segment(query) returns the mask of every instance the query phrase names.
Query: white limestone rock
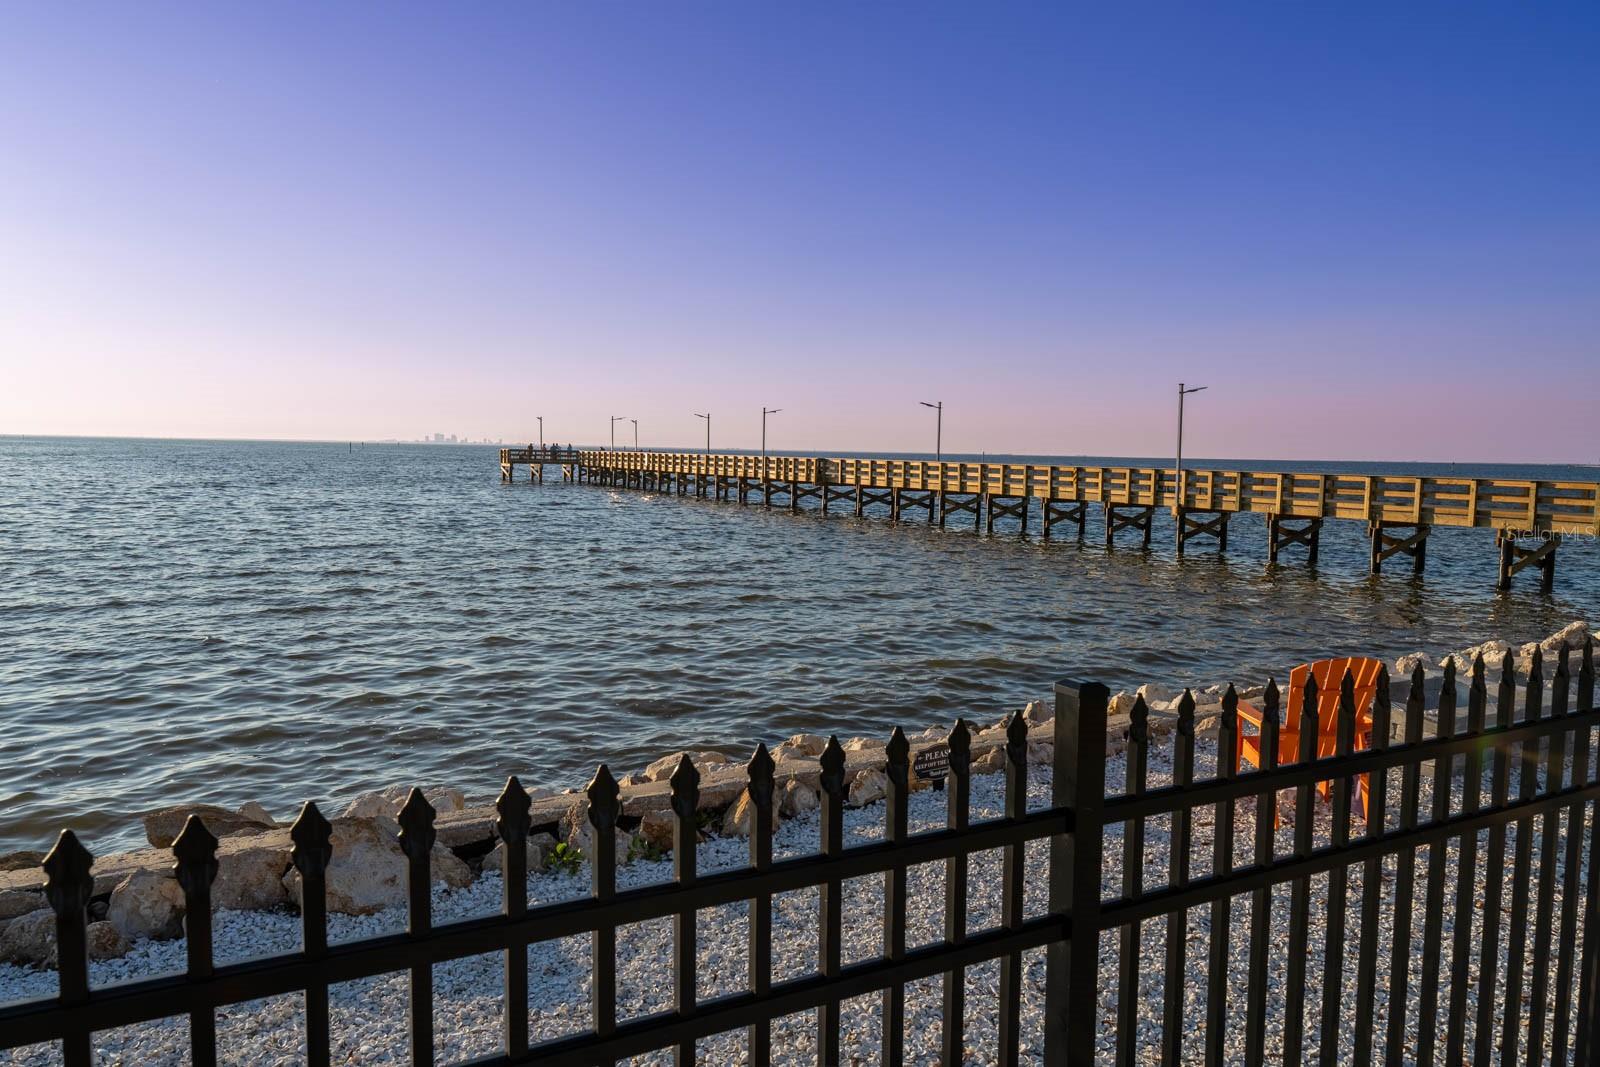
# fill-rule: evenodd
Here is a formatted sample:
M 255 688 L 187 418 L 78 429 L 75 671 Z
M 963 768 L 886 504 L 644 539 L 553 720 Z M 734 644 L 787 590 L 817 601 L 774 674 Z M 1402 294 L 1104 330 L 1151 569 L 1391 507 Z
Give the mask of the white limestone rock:
M 1023 710 L 1023 719 L 1030 727 L 1046 723 L 1053 722 L 1055 715 L 1053 705 L 1045 701 L 1036 700 L 1028 703 Z
M 0 961 L 32 966 L 52 966 L 56 963 L 55 920 L 54 912 L 47 908 L 33 911 L 11 920 L 0 934 Z
M 413 787 L 402 785 L 392 785 L 380 791 L 363 793 L 354 798 L 344 811 L 341 818 L 360 819 L 395 818 L 403 807 Z M 440 815 L 465 810 L 465 794 L 452 787 L 435 785 L 423 788 L 423 796 Z
M 566 845 L 579 852 L 587 859 L 593 852 L 593 826 L 588 818 L 588 805 L 586 799 L 574 805 L 564 823 L 567 829 Z M 630 847 L 634 834 L 617 828 L 615 832 L 615 858 L 618 865 L 626 864 L 629 860 Z M 666 810 L 655 814 L 663 813 L 670 817 L 670 810 Z
M 1168 686 L 1157 683 L 1146 683 L 1138 688 L 1135 692 L 1136 697 L 1142 696 L 1148 708 L 1175 708 L 1178 700 L 1181 696 L 1181 690 L 1175 690 Z M 1131 710 L 1133 701 L 1129 700 L 1127 710 Z
M 650 846 L 660 852 L 669 852 L 672 848 L 675 817 L 671 810 L 652 810 L 643 816 L 638 831 L 641 838 Z
M 393 818 L 397 809 L 379 792 L 368 792 L 356 796 L 346 808 L 341 817 L 345 819 L 364 819 Z
M 882 799 L 887 795 L 889 783 L 887 773 L 881 770 L 869 769 L 859 773 L 849 787 L 847 795 L 847 804 L 852 807 L 862 807 Z
M 549 856 L 554 849 L 557 843 L 552 835 L 545 833 L 530 835 L 525 844 L 526 868 L 529 873 L 544 870 Z M 504 870 L 506 843 L 501 840 L 484 859 L 482 869 L 486 872 L 500 872 Z
M 778 806 L 781 815 L 792 818 L 817 809 L 820 805 L 820 791 L 798 780 L 790 780 L 783 787 Z
M 466 806 L 464 792 L 453 787 L 442 785 L 423 786 L 423 795 L 436 812 L 441 814 L 464 810 Z M 391 785 L 383 790 L 380 795 L 393 804 L 391 814 L 397 816 L 411 793 L 413 787 L 405 785 Z
M 971 773 L 981 775 L 996 773 L 1003 770 L 1005 762 L 1005 755 L 1003 747 L 992 747 L 973 758 L 971 766 Z
M 724 836 L 739 837 L 748 837 L 755 826 L 755 808 L 747 790 L 740 794 L 735 803 L 728 808 L 723 820 L 721 832 Z M 780 811 L 776 804 L 773 813 L 773 828 L 775 831 L 780 824 Z
M 284 876 L 291 866 L 293 843 L 286 828 L 249 836 L 223 839 L 218 848 L 218 874 L 211 887 L 212 900 L 215 907 L 237 910 L 269 910 L 288 904 L 290 894 L 284 884 Z
M 1419 665 L 1426 671 L 1434 667 L 1434 663 L 1426 653 L 1418 651 L 1398 657 L 1393 665 L 1391 678 L 1395 680 L 1408 679 Z
M 182 889 L 170 873 L 154 870 L 138 870 L 129 874 L 111 893 L 106 918 L 129 940 L 145 939 L 164 940 L 182 936 L 185 905 Z
M 827 746 L 827 738 L 813 734 L 797 734 L 780 744 L 774 752 L 774 758 L 779 759 L 777 753 L 785 751 L 791 751 L 800 755 L 813 758 L 820 756 Z
M 120 958 L 128 953 L 131 946 L 130 941 L 110 921 L 96 921 L 88 924 L 86 928 L 86 938 L 88 955 L 91 960 L 100 960 Z
M 398 825 L 390 818 L 341 817 L 333 820 L 332 855 L 326 875 L 328 911 L 341 914 L 366 915 L 391 907 L 402 907 L 406 901 L 407 861 L 397 842 Z M 471 869 L 447 849 L 436 846 L 431 855 L 431 881 L 460 889 L 471 882 Z M 290 869 L 282 880 L 288 893 L 296 903 L 300 901 L 301 881 L 298 870 Z
M 1486 668 L 1500 667 L 1511 650 L 1510 644 L 1503 640 L 1490 640 L 1448 655 L 1437 662 L 1441 669 L 1453 660 L 1458 677 L 1471 671 L 1475 657 L 1481 654 Z
M 27 890 L 0 890 L 0 921 L 16 918 L 47 906 L 44 896 L 38 892 Z
M 648 782 L 668 781 L 676 770 L 682 757 L 688 755 L 693 766 L 703 775 L 710 769 L 729 764 L 729 758 L 723 753 L 711 751 L 702 752 L 676 752 L 658 759 L 650 764 L 643 773 L 643 778 Z
M 236 811 L 240 816 L 274 827 L 278 825 L 276 821 L 267 811 L 264 806 L 257 802 L 251 801 L 240 806 Z
M 198 815 L 208 831 L 219 839 L 238 833 L 256 833 L 271 829 L 276 825 L 269 818 L 263 820 L 214 805 L 191 804 L 174 806 L 145 814 L 142 819 L 147 839 L 155 848 L 169 848 L 180 832 L 190 815 Z
M 1589 635 L 1589 625 L 1586 621 L 1576 620 L 1538 643 L 1545 653 L 1559 653 L 1561 649 L 1577 650 L 1582 648 Z

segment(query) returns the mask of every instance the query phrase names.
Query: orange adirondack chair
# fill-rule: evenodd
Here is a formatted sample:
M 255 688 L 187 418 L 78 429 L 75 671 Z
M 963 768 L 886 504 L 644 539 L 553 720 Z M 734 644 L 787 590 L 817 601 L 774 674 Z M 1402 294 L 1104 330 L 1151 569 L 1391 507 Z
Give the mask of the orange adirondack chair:
M 1335 755 L 1337 741 L 1337 719 L 1342 681 L 1347 670 L 1352 673 L 1356 707 L 1355 750 L 1370 747 L 1373 703 L 1378 696 L 1376 682 L 1383 663 L 1373 658 L 1350 657 L 1329 659 L 1295 667 L 1290 673 L 1287 698 L 1280 725 L 1278 763 L 1282 765 L 1299 762 L 1300 731 L 1307 678 L 1314 678 L 1317 686 L 1317 712 L 1318 734 L 1315 751 L 1318 758 Z M 1248 735 L 1241 728 L 1236 745 L 1239 759 L 1260 767 L 1262 762 L 1260 735 L 1262 712 L 1242 702 L 1238 706 L 1239 719 L 1254 725 L 1256 732 Z M 1363 817 L 1368 815 L 1368 775 L 1359 775 L 1357 781 L 1357 793 Z M 1331 792 L 1331 782 L 1320 782 L 1317 791 L 1326 799 Z

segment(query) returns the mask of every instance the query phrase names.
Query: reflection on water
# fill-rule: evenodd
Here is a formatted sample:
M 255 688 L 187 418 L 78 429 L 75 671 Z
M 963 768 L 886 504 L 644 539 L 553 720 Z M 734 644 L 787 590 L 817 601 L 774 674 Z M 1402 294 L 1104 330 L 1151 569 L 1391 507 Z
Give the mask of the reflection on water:
M 399 781 L 446 781 L 487 797 L 513 771 L 530 784 L 576 785 L 599 758 L 624 771 L 685 744 L 740 752 L 803 730 L 863 734 L 969 716 L 988 722 L 1068 674 L 1126 687 L 1145 681 L 1206 684 L 1229 677 L 1257 679 L 1318 655 L 1449 650 L 1492 636 L 1529 640 L 1594 612 L 1600 553 L 1592 542 L 1563 547 L 1555 597 L 1542 596 L 1529 575 L 1510 595 L 1495 595 L 1493 535 L 1486 531 L 1435 530 L 1425 578 L 1367 576 L 1364 527 L 1329 522 L 1315 575 L 1293 549 L 1270 571 L 1259 517 L 1235 519 L 1227 558 L 1195 546 L 1181 564 L 1172 558 L 1170 524 L 1158 525 L 1155 549 L 1102 548 L 1094 515 L 1087 543 L 1019 541 L 1013 520 L 998 534 L 775 510 L 561 483 L 500 485 L 493 450 L 481 448 L 0 439 L 0 848 L 40 847 L 69 822 L 97 849 L 138 842 L 133 813 L 178 800 L 262 803 L 283 818 L 304 798 L 332 800 Z M 1517 477 L 1583 477 L 1583 471 L 1521 468 Z

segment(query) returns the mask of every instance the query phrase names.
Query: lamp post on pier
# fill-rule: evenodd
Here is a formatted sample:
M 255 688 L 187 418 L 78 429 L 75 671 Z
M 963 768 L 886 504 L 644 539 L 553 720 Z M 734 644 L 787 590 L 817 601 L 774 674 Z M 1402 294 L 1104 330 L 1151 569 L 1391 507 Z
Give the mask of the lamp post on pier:
M 542 416 L 535 416 L 539 426 L 539 444 L 541 452 L 544 450 L 544 438 L 542 422 L 543 423 Z
M 1183 522 L 1182 515 L 1184 496 L 1183 465 L 1182 452 L 1184 399 L 1186 395 L 1205 390 L 1207 386 L 1187 387 L 1181 381 L 1178 386 L 1178 408 L 1177 439 L 1175 461 L 1175 486 L 1172 512 L 1177 522 L 1177 530 L 1176 534 L 1178 549 L 1181 555 L 1183 540 Z
M 630 419 L 633 425 L 634 433 L 634 447 L 635 451 L 639 451 L 638 428 L 638 419 Z
M 930 402 L 922 401 L 920 405 L 936 410 L 936 461 L 942 462 L 942 401 L 936 402 Z
M 618 421 L 627 421 L 627 417 L 617 416 L 611 416 L 610 419 L 611 424 L 610 429 L 610 446 L 613 451 L 615 450 L 615 423 Z
M 705 420 L 706 426 L 706 443 L 705 450 L 707 455 L 711 455 L 711 417 L 710 413 L 695 413 L 695 416 Z
M 766 436 L 766 426 L 767 416 L 775 413 L 779 413 L 782 409 L 768 409 L 763 406 L 762 413 L 762 439 L 761 454 L 764 461 L 767 455 Z

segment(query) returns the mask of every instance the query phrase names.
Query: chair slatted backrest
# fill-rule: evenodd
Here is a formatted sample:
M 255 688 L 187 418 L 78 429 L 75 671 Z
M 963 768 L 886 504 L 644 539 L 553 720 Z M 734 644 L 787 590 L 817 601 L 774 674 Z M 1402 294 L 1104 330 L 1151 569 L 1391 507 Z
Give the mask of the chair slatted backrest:
M 1336 719 L 1343 677 L 1347 670 L 1353 672 L 1354 692 L 1358 714 L 1368 714 L 1376 695 L 1376 681 L 1383 662 L 1374 658 L 1347 657 L 1323 660 L 1294 667 L 1289 678 L 1289 690 L 1284 725 L 1286 731 L 1298 731 L 1303 708 L 1304 692 L 1308 677 L 1314 677 L 1318 688 L 1318 722 L 1321 732 L 1331 732 Z

